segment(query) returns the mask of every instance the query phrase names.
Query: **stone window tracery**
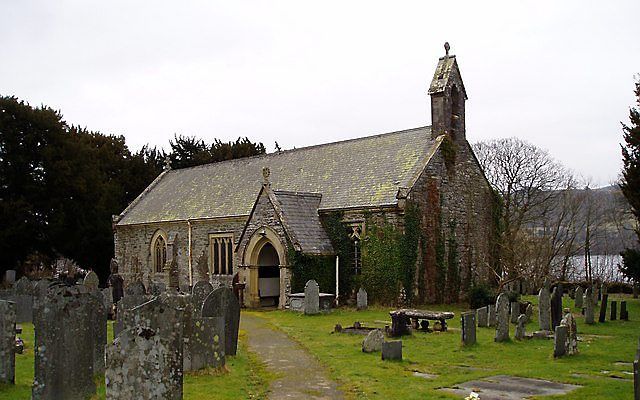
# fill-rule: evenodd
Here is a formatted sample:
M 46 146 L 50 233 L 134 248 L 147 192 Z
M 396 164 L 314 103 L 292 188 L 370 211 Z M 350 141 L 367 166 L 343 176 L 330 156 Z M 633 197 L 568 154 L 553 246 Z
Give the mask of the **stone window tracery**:
M 354 255 L 353 260 L 353 269 L 355 275 L 360 275 L 362 267 L 361 246 L 361 239 L 363 228 L 363 223 L 359 222 L 357 223 L 353 223 L 349 225 L 351 231 L 349 234 L 350 239 L 352 240 L 353 246 Z
M 162 234 L 157 234 L 152 244 L 153 263 L 155 272 L 159 273 L 163 272 L 164 267 L 166 263 L 167 255 L 167 246 L 165 238 Z
M 229 275 L 233 274 L 233 234 L 211 234 L 209 237 L 210 265 L 210 270 L 213 275 Z

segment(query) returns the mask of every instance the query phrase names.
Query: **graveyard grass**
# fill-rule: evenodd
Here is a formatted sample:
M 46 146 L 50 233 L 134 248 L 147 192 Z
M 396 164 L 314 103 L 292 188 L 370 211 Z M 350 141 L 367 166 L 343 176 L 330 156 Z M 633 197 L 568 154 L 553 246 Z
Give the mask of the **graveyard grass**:
M 184 400 L 208 399 L 215 395 L 215 399 L 266 399 L 269 381 L 274 377 L 265 370 L 263 363 L 258 360 L 255 355 L 247 351 L 244 338 L 245 334 L 241 330 L 238 354 L 234 357 L 228 357 L 226 363 L 227 372 L 223 373 L 210 369 L 206 369 L 192 373 L 186 373 L 184 380 Z M 7 400 L 30 399 L 34 372 L 34 354 L 33 349 L 34 337 L 33 324 L 22 324 L 23 332 L 20 336 L 25 341 L 25 352 L 16 355 L 16 385 L 6 385 L 0 384 L 0 400 Z M 96 377 L 97 393 L 92 399 L 105 399 L 104 376 Z M 112 322 L 108 326 L 108 338 L 110 342 L 113 338 Z
M 510 324 L 511 342 L 494 343 L 495 328 L 477 328 L 478 344 L 462 349 L 460 329 L 460 312 L 466 310 L 463 305 L 424 306 L 429 309 L 441 311 L 453 311 L 457 314 L 449 323 L 449 332 L 417 333 L 403 337 L 403 362 L 381 361 L 380 353 L 365 354 L 360 350 L 363 336 L 331 333 L 338 322 L 344 327 L 351 326 L 354 321 L 361 321 L 367 326 L 384 327 L 386 321 L 390 325 L 389 308 L 376 308 L 359 312 L 347 309 L 335 310 L 329 314 L 311 316 L 285 311 L 257 312 L 252 310 L 251 314 L 268 320 L 275 329 L 281 329 L 315 356 L 327 369 L 331 378 L 338 382 L 347 399 L 411 399 L 460 398 L 436 389 L 443 387 L 450 387 L 463 382 L 501 374 L 544 379 L 584 386 L 564 396 L 540 398 L 585 399 L 630 399 L 633 391 L 632 365 L 615 363 L 632 363 L 637 348 L 640 331 L 640 301 L 626 297 L 631 321 L 608 321 L 602 324 L 586 325 L 580 311 L 572 307 L 574 301 L 564 296 L 564 307 L 571 307 L 578 324 L 580 355 L 553 359 L 553 340 L 534 339 L 519 341 L 514 340 L 515 324 Z M 526 325 L 527 333 L 538 329 L 536 306 L 533 321 Z M 438 378 L 430 379 L 414 376 L 414 372 L 436 374 Z M 523 300 L 528 300 L 537 305 L 537 296 L 525 296 Z M 618 300 L 618 310 L 621 296 L 611 294 L 609 300 Z

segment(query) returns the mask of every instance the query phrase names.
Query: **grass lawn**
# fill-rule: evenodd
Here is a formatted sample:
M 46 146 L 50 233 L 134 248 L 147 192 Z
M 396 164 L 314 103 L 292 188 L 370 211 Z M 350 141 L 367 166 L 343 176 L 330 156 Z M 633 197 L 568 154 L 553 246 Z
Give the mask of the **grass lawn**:
M 390 321 L 389 308 L 377 308 L 362 312 L 346 309 L 335 310 L 329 314 L 310 316 L 285 311 L 255 312 L 250 313 L 267 320 L 275 327 L 282 330 L 312 353 L 329 370 L 331 377 L 337 381 L 349 399 L 418 399 L 453 398 L 437 389 L 474 379 L 502 374 L 545 379 L 584 386 L 562 399 L 632 399 L 633 382 L 629 365 L 615 362 L 632 362 L 637 347 L 640 330 L 640 301 L 627 298 L 631 321 L 616 321 L 587 326 L 578 310 L 572 309 L 577 317 L 579 336 L 583 339 L 579 344 L 579 355 L 555 360 L 552 355 L 553 340 L 530 340 L 495 343 L 493 339 L 495 331 L 490 328 L 478 328 L 478 344 L 468 348 L 461 348 L 459 311 L 464 311 L 464 306 L 425 306 L 429 309 L 456 312 L 456 317 L 450 321 L 448 333 L 419 333 L 402 338 L 404 360 L 400 362 L 382 362 L 379 353 L 367 354 L 361 352 L 362 336 L 331 333 L 335 324 L 340 323 L 343 327 L 350 326 L 355 320 L 364 322 L 366 326 L 384 326 L 384 321 Z M 430 380 L 413 375 L 415 371 L 436 374 L 437 378 Z M 537 307 L 533 321 L 527 325 L 527 332 L 537 330 Z M 573 306 L 573 301 L 565 295 L 565 307 Z M 529 296 L 524 299 L 537 303 L 537 297 Z M 610 300 L 621 300 L 620 296 L 610 294 Z M 511 325 L 511 337 L 516 327 Z
M 187 373 L 184 378 L 184 400 L 195 399 L 266 399 L 267 385 L 272 376 L 265 371 L 262 363 L 257 360 L 253 354 L 247 351 L 244 338 L 244 334 L 241 330 L 239 347 L 237 355 L 233 357 L 227 357 L 226 372 L 221 372 L 207 369 L 192 373 Z M 34 335 L 32 324 L 22 324 L 23 334 L 19 335 L 25 342 L 25 353 L 16 355 L 16 385 L 0 385 L 0 400 L 7 400 L 30 399 L 34 370 L 34 355 L 33 351 Z M 104 376 L 95 378 L 98 385 L 97 395 L 93 399 L 105 399 Z M 112 323 L 108 323 L 108 337 L 110 341 L 113 337 Z

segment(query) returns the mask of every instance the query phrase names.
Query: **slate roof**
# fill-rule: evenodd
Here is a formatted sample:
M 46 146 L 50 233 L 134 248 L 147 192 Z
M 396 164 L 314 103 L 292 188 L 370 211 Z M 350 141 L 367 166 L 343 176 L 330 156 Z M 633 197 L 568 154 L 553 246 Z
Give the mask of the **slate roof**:
M 433 79 L 428 90 L 429 95 L 444 93 L 451 75 L 456 74 L 460 76 L 460 72 L 457 63 L 455 55 L 441 57 L 435 70 Z M 461 77 L 459 81 L 462 86 L 461 90 L 464 93 L 465 99 L 468 99 Z
M 411 187 L 437 148 L 442 138 L 431 140 L 431 127 L 421 127 L 413 129 L 279 152 L 176 170 L 170 170 L 162 174 L 121 214 L 117 225 L 126 225 L 156 222 L 249 215 L 256 197 L 262 187 L 263 179 L 262 170 L 265 166 L 270 169 L 271 189 L 278 191 L 317 193 L 322 194 L 318 210 L 351 208 L 397 204 L 396 195 L 399 189 Z

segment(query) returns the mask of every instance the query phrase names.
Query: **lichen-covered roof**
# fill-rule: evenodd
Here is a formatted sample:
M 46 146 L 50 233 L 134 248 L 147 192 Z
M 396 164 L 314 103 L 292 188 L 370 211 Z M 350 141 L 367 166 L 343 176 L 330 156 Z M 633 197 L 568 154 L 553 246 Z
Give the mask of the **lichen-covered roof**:
M 411 187 L 433 153 L 438 140 L 431 140 L 431 127 L 422 127 L 413 129 L 245 158 L 168 171 L 151 184 L 122 214 L 117 224 L 122 225 L 230 216 L 244 216 L 250 214 L 256 194 L 260 191 L 263 181 L 262 169 L 267 166 L 270 170 L 270 179 L 272 190 L 319 193 L 323 195 L 318 209 L 336 209 L 397 204 L 396 196 L 398 189 Z
M 330 240 L 320 221 L 318 210 L 322 196 L 314 193 L 303 193 L 284 191 L 273 191 L 274 194 L 279 204 L 282 222 L 296 250 L 307 254 L 320 255 L 335 254 Z
M 440 58 L 431 83 L 428 92 L 429 95 L 444 93 L 449 81 L 450 76 L 453 74 L 461 75 L 460 74 L 455 55 L 447 56 L 449 55 Z M 461 89 L 466 99 L 467 99 L 466 91 L 460 77 L 459 81 L 462 85 Z

